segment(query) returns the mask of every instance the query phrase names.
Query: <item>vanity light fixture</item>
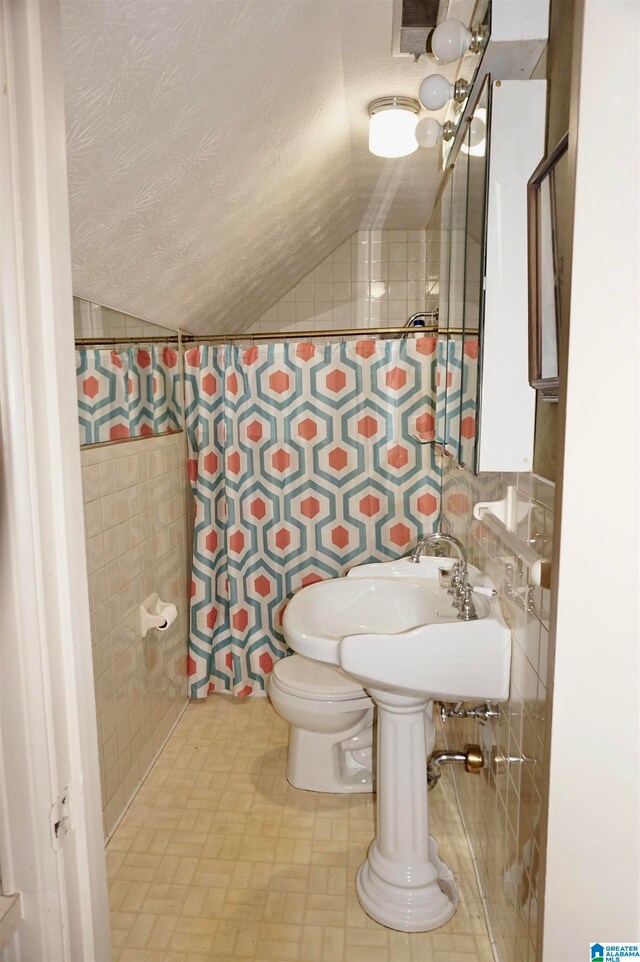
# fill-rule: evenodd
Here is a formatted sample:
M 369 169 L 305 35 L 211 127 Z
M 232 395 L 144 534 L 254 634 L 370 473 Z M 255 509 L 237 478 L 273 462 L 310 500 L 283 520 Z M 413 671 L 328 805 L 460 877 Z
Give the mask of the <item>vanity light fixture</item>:
M 483 48 L 486 42 L 486 28 L 482 26 L 472 32 L 460 21 L 456 19 L 447 19 L 438 24 L 431 35 L 431 50 L 436 61 L 442 64 L 452 63 L 460 59 L 467 51 L 474 54 L 479 53 Z
M 375 155 L 387 158 L 396 158 L 406 156 L 414 152 L 418 148 L 415 132 L 420 106 L 419 102 L 411 97 L 382 97 L 369 104 L 369 151 Z
M 441 109 L 452 99 L 459 103 L 464 102 L 470 90 L 470 86 L 464 79 L 459 78 L 453 84 L 440 74 L 430 74 L 420 84 L 418 95 L 420 102 L 427 110 L 436 111 Z
M 455 128 L 453 122 L 447 121 L 444 125 L 440 123 L 433 117 L 425 117 L 418 122 L 416 127 L 415 134 L 416 139 L 420 147 L 429 148 L 436 146 L 439 141 L 444 140 L 448 141 L 452 139 L 455 133 Z

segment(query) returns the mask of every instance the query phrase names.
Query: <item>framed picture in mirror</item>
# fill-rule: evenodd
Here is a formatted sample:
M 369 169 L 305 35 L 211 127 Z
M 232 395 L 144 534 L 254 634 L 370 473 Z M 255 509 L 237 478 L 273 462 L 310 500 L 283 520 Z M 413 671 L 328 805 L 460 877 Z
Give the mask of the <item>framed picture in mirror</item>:
M 562 320 L 562 297 L 568 254 L 567 246 L 570 211 L 568 191 L 568 136 L 565 136 L 551 153 L 538 167 L 528 183 L 528 259 L 529 281 L 529 382 L 542 396 L 544 401 L 557 401 L 559 386 L 558 354 L 559 336 Z

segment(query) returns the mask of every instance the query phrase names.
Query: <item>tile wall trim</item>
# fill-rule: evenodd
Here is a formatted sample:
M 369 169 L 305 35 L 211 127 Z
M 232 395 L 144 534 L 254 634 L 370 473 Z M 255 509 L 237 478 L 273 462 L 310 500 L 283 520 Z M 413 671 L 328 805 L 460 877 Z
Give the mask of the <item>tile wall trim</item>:
M 93 442 L 89 444 L 80 444 L 80 451 L 87 449 L 96 449 L 104 447 L 108 447 L 121 444 L 126 444 L 141 441 L 151 441 L 158 438 L 184 434 L 184 429 L 177 431 L 172 431 L 160 432 L 150 435 L 143 435 L 137 436 L 98 442 Z

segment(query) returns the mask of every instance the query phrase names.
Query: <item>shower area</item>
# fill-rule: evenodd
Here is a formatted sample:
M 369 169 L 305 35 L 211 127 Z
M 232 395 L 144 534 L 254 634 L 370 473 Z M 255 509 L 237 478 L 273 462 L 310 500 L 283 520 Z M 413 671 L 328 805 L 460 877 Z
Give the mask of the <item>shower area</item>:
M 321 314 L 307 322 L 272 323 L 260 318 L 245 335 L 205 337 L 161 327 L 78 297 L 74 298 L 79 438 L 81 449 L 104 834 L 110 838 L 188 704 L 209 697 L 262 697 L 274 662 L 288 653 L 282 630 L 282 615 L 293 592 L 318 580 L 339 576 L 357 564 L 391 559 L 406 553 L 419 536 L 439 528 L 441 471 L 434 450 L 438 372 L 436 310 L 428 297 L 398 306 L 412 322 L 345 326 Z M 415 272 L 426 273 L 426 232 L 395 232 L 393 245 Z M 344 246 L 356 264 L 388 252 L 390 240 L 362 231 Z M 172 613 L 166 625 L 158 615 L 164 608 Z M 363 313 L 363 304 L 354 304 L 352 314 Z

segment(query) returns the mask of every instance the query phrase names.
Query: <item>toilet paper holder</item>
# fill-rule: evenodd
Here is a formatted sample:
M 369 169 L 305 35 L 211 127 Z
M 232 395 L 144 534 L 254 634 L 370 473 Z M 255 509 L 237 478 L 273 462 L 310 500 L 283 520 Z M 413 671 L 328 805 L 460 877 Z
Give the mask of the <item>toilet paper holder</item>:
M 166 631 L 177 618 L 177 607 L 173 604 L 161 601 L 157 593 L 152 593 L 139 607 L 137 613 L 137 628 L 139 636 L 145 637 L 150 629 L 156 629 L 160 631 Z

